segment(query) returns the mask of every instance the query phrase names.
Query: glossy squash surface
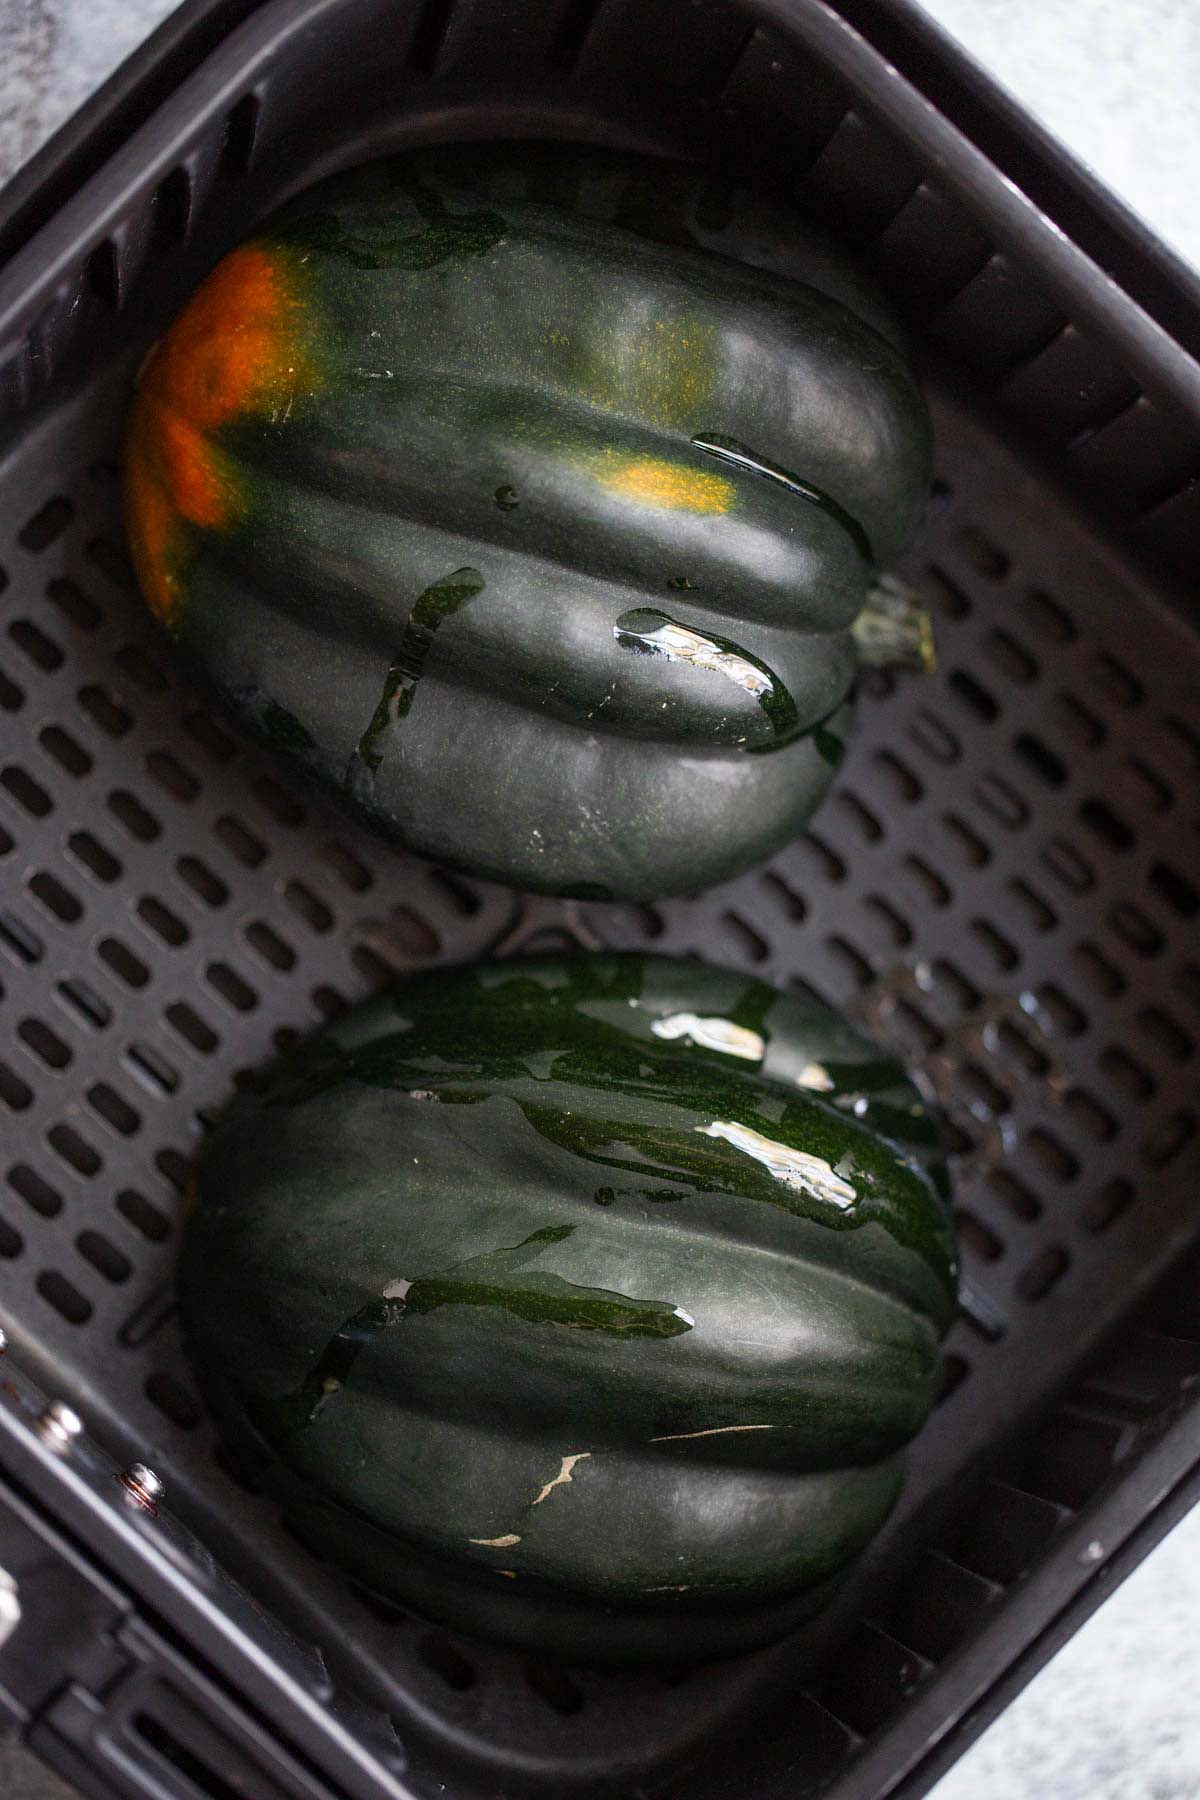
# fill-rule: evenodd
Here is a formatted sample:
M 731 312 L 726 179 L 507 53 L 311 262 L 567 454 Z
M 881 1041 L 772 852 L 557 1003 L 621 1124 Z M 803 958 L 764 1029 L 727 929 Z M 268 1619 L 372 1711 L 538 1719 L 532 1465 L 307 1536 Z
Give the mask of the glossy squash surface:
M 276 1067 L 262 1095 L 240 1098 L 207 1145 L 182 1260 L 180 1292 L 187 1343 L 220 1424 L 314 1546 L 376 1590 L 435 1618 L 541 1650 L 601 1661 L 715 1656 L 766 1641 L 809 1613 L 885 1518 L 901 1482 L 901 1449 L 923 1422 L 939 1380 L 939 1340 L 955 1312 L 955 1263 L 932 1122 L 903 1072 L 825 1008 L 737 975 L 664 959 L 619 955 L 508 963 L 433 975 L 360 1006 Z
M 126 454 L 130 543 L 146 599 L 245 721 L 382 830 L 437 858 L 532 889 L 604 897 L 695 891 L 763 857 L 802 827 L 828 784 L 848 726 L 855 621 L 874 574 L 904 543 L 928 485 L 929 429 L 924 403 L 877 300 L 839 256 L 779 209 L 696 174 L 637 159 L 528 147 L 433 153 L 366 167 L 305 195 L 217 267 L 151 356 L 140 379 Z

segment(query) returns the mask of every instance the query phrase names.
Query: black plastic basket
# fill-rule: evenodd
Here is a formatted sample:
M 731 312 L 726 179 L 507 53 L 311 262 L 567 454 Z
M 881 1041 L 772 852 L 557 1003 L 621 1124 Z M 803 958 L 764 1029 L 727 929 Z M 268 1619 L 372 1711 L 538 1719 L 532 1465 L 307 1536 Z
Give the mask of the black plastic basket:
M 0 276 L 0 1101 L 8 1108 L 0 1180 L 0 1313 L 12 1343 L 0 1399 L 0 1561 L 17 1581 L 0 1612 L 0 1700 L 40 1753 L 95 1794 L 578 1796 L 918 1795 L 1183 1509 L 1200 1486 L 1196 1044 L 1200 1036 L 1200 648 L 1187 592 L 1200 550 L 1200 310 L 1194 281 L 919 18 L 897 3 L 683 0 L 201 0 L 183 8 L 9 192 Z M 387 851 L 305 796 L 182 683 L 133 590 L 122 546 L 116 458 L 132 369 L 201 272 L 280 198 L 340 165 L 426 138 L 566 136 L 724 163 L 781 192 L 867 258 L 911 324 L 936 414 L 939 481 L 906 573 L 937 612 L 938 678 L 869 677 L 853 750 L 812 832 L 764 868 L 698 900 L 637 908 L 529 900 Z M 689 951 L 817 988 L 923 1067 L 949 1118 L 968 1301 L 949 1344 L 947 1391 L 914 1452 L 904 1501 L 828 1616 L 776 1648 L 723 1665 L 617 1675 L 538 1665 L 382 1608 L 315 1561 L 221 1463 L 178 1351 L 170 1294 L 182 1188 L 201 1122 L 245 1069 L 393 971 L 562 940 Z M 134 1460 L 153 1466 L 168 1491 L 156 1512 L 116 1476 Z M 87 1433 L 42 1412 L 50 1397 L 77 1408 Z

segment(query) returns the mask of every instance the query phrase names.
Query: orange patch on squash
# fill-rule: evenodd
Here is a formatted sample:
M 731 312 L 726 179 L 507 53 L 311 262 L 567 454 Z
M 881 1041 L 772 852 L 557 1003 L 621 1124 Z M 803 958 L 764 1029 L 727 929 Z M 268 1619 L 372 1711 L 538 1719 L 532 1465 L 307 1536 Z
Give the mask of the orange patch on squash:
M 227 460 L 213 438 L 220 428 L 241 415 L 284 415 L 296 397 L 311 388 L 311 373 L 303 353 L 301 309 L 280 256 L 265 245 L 250 244 L 230 254 L 204 283 L 148 358 L 140 377 L 127 448 L 126 473 L 127 516 L 133 561 L 144 593 L 156 614 L 170 624 L 182 594 L 179 564 L 187 549 L 181 522 L 210 531 L 225 528 L 239 517 L 245 504 Z

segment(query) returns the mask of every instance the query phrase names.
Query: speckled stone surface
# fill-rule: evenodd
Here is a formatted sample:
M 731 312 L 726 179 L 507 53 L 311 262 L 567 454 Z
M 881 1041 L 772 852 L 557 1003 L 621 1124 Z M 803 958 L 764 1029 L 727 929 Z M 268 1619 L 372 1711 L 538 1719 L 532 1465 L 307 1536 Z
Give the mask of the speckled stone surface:
M 1200 1780 L 1200 1510 L 1190 1513 L 1057 1655 L 931 1792 L 931 1800 L 1198 1800 Z
M 1200 1508 L 1177 1528 L 933 1790 L 936 1800 L 1200 1800 Z M 930 0 L 929 11 L 1185 258 L 1200 267 L 1200 3 L 1184 0 Z M 9 177 L 172 8 L 161 0 L 0 0 L 0 183 Z M 0 1795 L 5 1800 L 60 1800 L 71 1792 L 21 1751 L 0 1740 Z
M 0 0 L 0 183 L 13 174 L 175 7 L 163 0 Z
M 1195 0 L 927 0 L 926 10 L 1035 116 L 1185 259 L 1200 267 L 1200 188 L 1196 176 L 1200 145 L 1200 7 Z

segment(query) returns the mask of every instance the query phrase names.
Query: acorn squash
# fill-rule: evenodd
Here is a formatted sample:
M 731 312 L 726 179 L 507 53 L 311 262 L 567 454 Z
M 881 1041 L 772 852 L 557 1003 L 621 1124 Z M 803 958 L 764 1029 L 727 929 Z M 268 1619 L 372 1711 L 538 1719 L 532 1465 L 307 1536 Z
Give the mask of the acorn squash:
M 428 1616 L 547 1653 L 599 1661 L 717 1656 L 768 1641 L 813 1611 L 887 1516 L 901 1481 L 901 1449 L 920 1427 L 939 1385 L 939 1341 L 955 1313 L 955 1258 L 932 1119 L 902 1071 L 824 1007 L 739 975 L 649 956 L 605 955 L 498 964 L 428 976 L 361 1005 L 281 1062 L 258 1094 L 240 1096 L 205 1148 L 178 1281 L 185 1335 L 202 1386 L 230 1443 L 280 1501 L 295 1530 L 367 1586 Z
M 696 891 L 761 859 L 802 828 L 829 783 L 846 735 L 856 657 L 852 629 L 876 573 L 906 541 L 928 484 L 930 440 L 925 404 L 880 303 L 840 255 L 780 209 L 706 176 L 635 158 L 527 147 L 418 154 L 340 176 L 296 201 L 217 267 L 152 353 L 141 375 L 127 445 L 128 533 L 143 592 L 182 648 L 246 722 L 382 831 L 437 859 L 530 889 L 600 898 Z

